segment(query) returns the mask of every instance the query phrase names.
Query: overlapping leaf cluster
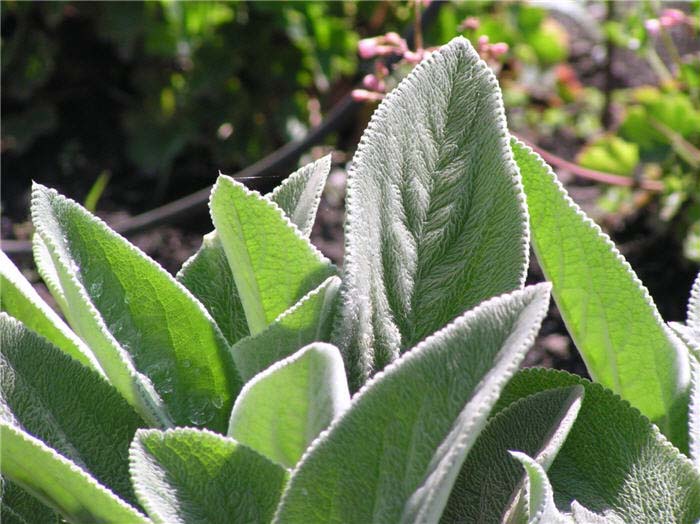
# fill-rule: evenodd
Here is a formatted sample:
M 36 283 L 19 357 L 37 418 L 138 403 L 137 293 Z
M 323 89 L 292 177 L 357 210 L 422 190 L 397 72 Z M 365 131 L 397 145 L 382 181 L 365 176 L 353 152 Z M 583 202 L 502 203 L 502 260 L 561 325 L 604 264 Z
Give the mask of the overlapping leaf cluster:
M 664 325 L 646 291 L 606 236 L 574 205 L 547 166 L 530 150 L 509 138 L 496 79 L 464 39 L 455 40 L 422 64 L 381 104 L 363 138 L 349 174 L 345 266 L 341 273 L 307 241 L 331 161 L 326 157 L 298 171 L 273 193 L 263 197 L 222 174 L 213 189 L 209 205 L 215 229 L 175 278 L 77 204 L 45 187 L 35 185 L 32 201 L 36 264 L 70 326 L 45 304 L 5 255 L 0 261 L 2 283 L 0 413 L 3 521 L 12 522 L 296 522 L 695 522 L 700 516 L 700 278 L 693 289 L 687 324 Z M 551 290 L 595 383 L 552 370 L 518 370 L 546 312 Z M 549 282 L 524 288 L 530 238 Z

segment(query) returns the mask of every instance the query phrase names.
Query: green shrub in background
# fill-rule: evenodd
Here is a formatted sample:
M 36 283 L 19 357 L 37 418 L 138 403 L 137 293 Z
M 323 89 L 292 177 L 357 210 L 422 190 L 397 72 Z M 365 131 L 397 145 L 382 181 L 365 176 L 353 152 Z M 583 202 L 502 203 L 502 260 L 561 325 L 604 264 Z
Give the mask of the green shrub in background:
M 3 33 L 3 161 L 16 179 L 51 178 L 67 185 L 77 178 L 79 187 L 89 187 L 96 174 L 107 168 L 117 177 L 135 171 L 147 176 L 159 176 L 162 187 L 175 168 L 191 178 L 201 177 L 202 165 L 240 169 L 302 134 L 308 125 L 309 115 L 334 87 L 353 76 L 357 67 L 356 28 L 365 25 L 377 6 L 373 3 L 185 2 L 100 2 L 3 3 L 2 21 Z M 382 21 L 391 27 L 398 19 L 391 7 Z
M 32 204 L 36 265 L 71 326 L 67 327 L 41 300 L 8 259 L 2 259 L 2 407 L 0 419 L 3 520 L 56 522 L 56 512 L 71 522 L 597 522 L 696 522 L 700 516 L 700 363 L 700 277 L 693 288 L 687 324 L 666 326 L 639 280 L 606 236 L 579 210 L 538 155 L 509 137 L 496 78 L 465 39 L 457 38 L 422 63 L 380 105 L 362 139 L 348 177 L 345 267 L 341 273 L 307 241 L 329 165 L 327 158 L 301 169 L 271 195 L 261 196 L 222 174 L 211 192 L 210 209 L 215 229 L 175 279 L 76 203 L 41 185 L 34 186 Z M 518 370 L 547 310 L 551 290 L 595 383 L 556 370 Z M 550 283 L 524 287 L 530 240 Z

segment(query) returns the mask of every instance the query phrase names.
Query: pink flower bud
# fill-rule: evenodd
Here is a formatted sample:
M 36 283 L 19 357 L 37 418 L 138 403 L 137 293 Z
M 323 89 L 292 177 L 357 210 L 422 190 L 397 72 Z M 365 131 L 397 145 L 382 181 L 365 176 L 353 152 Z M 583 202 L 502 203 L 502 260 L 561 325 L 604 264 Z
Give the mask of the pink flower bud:
M 375 64 L 375 75 L 379 78 L 383 78 L 389 75 L 389 71 L 385 64 L 381 61 L 376 61 Z
M 659 34 L 661 25 L 659 19 L 649 19 L 644 22 L 645 29 L 650 36 L 655 36 Z
M 396 47 L 397 54 L 400 54 L 409 48 L 408 47 L 406 42 L 397 32 L 389 32 L 384 35 L 382 44 L 383 43 L 387 45 Z
M 379 79 L 373 74 L 369 74 L 364 77 L 362 82 L 364 87 L 371 91 L 380 92 L 385 92 L 385 85 L 383 81 Z
M 489 43 L 489 37 L 486 35 L 481 35 L 478 40 L 478 44 L 480 47 L 484 47 L 488 45 Z
M 685 23 L 686 19 L 685 13 L 677 9 L 669 9 L 664 10 L 661 15 L 660 20 L 661 25 L 666 28 L 671 27 Z
M 493 57 L 497 58 L 503 55 L 508 52 L 509 48 L 508 44 L 504 42 L 495 43 L 490 46 L 490 52 Z
M 361 102 L 375 102 L 380 101 L 384 98 L 384 94 L 369 91 L 362 89 L 356 89 L 352 91 L 351 95 L 354 101 Z
M 477 30 L 480 26 L 480 22 L 478 18 L 472 16 L 465 18 L 462 22 L 459 27 L 462 30 Z
M 403 59 L 407 62 L 411 64 L 416 64 L 422 61 L 424 57 L 424 53 L 420 50 L 415 52 L 408 50 L 403 53 Z
M 367 38 L 359 41 L 358 46 L 358 53 L 362 59 L 367 59 L 372 58 L 377 55 L 377 38 Z

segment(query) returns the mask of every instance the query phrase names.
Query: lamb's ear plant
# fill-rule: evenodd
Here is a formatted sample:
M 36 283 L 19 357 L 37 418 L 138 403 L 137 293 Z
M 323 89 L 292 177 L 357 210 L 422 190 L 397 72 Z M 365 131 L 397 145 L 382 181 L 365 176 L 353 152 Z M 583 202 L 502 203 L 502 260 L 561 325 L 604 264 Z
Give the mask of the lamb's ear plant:
M 43 302 L 7 256 L 0 258 L 1 299 L 0 456 L 3 522 L 201 523 L 206 522 L 543 522 L 698 522 L 700 515 L 700 277 L 693 288 L 687 324 L 664 324 L 644 287 L 604 234 L 573 204 L 548 167 L 533 152 L 509 138 L 497 81 L 466 40 L 458 38 L 431 55 L 382 102 L 361 142 L 348 176 L 345 267 L 340 271 L 307 240 L 331 162 L 327 157 L 299 170 L 270 195 L 261 196 L 222 174 L 212 190 L 210 209 L 215 229 L 175 278 L 76 203 L 38 184 L 32 189 L 35 261 L 67 324 Z M 518 370 L 547 310 L 551 290 L 595 383 L 557 370 Z M 530 239 L 550 283 L 524 287 Z

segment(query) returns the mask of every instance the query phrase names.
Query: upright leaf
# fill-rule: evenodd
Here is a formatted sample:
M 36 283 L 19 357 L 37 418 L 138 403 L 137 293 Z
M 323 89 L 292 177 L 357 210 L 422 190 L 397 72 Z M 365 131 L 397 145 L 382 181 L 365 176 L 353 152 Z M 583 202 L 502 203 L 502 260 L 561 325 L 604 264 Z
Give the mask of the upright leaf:
M 544 390 L 580 384 L 586 390 L 582 406 L 565 442 L 547 472 L 554 491 L 554 499 L 560 511 L 568 511 L 576 501 L 595 513 L 637 524 L 655 524 L 661 522 L 681 522 L 696 523 L 700 517 L 700 471 L 695 470 L 690 460 L 669 443 L 656 427 L 628 403 L 600 385 L 565 372 L 532 368 L 517 373 L 503 391 L 493 412 L 499 412 L 516 400 Z
M 275 518 L 280 523 L 344 522 L 348 523 L 397 522 L 413 513 L 421 522 L 423 515 L 438 514 L 447 497 L 434 496 L 433 487 L 456 477 L 464 457 L 483 427 L 491 407 L 495 402 L 504 384 L 516 369 L 535 336 L 548 305 L 548 285 L 540 285 L 489 300 L 460 317 L 416 347 L 372 379 L 353 400 L 350 409 L 313 443 L 293 474 Z
M 267 369 L 248 382 L 235 402 L 231 416 L 228 435 L 272 460 L 290 469 L 295 466 L 311 442 L 341 413 L 350 405 L 350 398 L 341 355 L 336 347 L 323 343 L 313 343 Z
M 480 435 L 463 464 L 450 494 L 449 500 L 441 519 L 442 522 L 500 522 L 511 502 L 515 502 L 522 476 L 522 469 L 509 454 L 510 449 L 520 451 L 534 458 L 544 469 L 548 469 L 567 437 L 579 412 L 583 391 L 581 385 L 539 392 L 515 402 L 491 419 Z
M 144 423 L 112 386 L 98 374 L 74 361 L 17 321 L 0 312 L 0 368 L 2 372 L 0 379 L 0 416 L 19 424 L 23 429 L 81 466 L 125 499 L 133 501 L 133 493 L 129 482 L 127 456 L 129 445 L 136 430 Z
M 212 191 L 210 205 L 213 222 L 219 235 L 235 281 L 251 334 L 255 336 L 307 293 L 336 272 L 334 266 L 302 236 L 297 227 L 292 224 L 277 205 L 227 176 L 220 175 Z
M 205 236 L 201 247 L 183 266 L 176 278 L 199 299 L 216 321 L 228 341 L 232 345 L 249 334 L 249 329 L 231 270 L 218 234 L 214 231 Z M 309 236 L 316 214 L 322 191 L 326 181 L 330 167 L 330 155 L 303 167 L 289 176 L 268 198 L 277 203 L 305 237 Z
M 331 166 L 331 157 L 328 155 L 303 167 L 292 174 L 273 190 L 269 197 L 273 202 L 277 203 L 287 216 L 299 229 L 303 236 L 308 238 L 312 229 L 321 197 Z
M 697 470 L 700 472 L 700 361 L 694 358 L 691 361 L 691 389 L 689 407 L 689 448 L 690 456 Z
M 685 348 L 664 324 L 647 291 L 608 237 L 580 209 L 570 198 L 552 171 L 535 152 L 515 140 L 511 144 L 522 175 L 528 204 L 534 250 L 547 279 L 553 283 L 553 294 L 560 311 L 592 378 L 619 394 L 655 422 L 680 449 L 687 449 L 687 400 L 689 380 L 688 355 Z
M 233 440 L 210 432 L 192 429 L 177 429 L 163 432 L 156 430 L 139 430 L 133 442 L 130 453 L 132 478 L 137 495 L 154 522 L 167 524 L 214 523 L 262 523 L 270 521 L 287 479 L 287 473 L 285 469 Z
M 10 423 L 4 418 L 0 418 L 0 469 L 3 476 L 16 483 L 44 503 L 59 512 L 69 521 L 74 523 L 91 524 L 98 522 L 118 522 L 126 524 L 146 524 L 150 521 L 135 509 L 122 500 L 78 466 L 23 430 Z
M 197 297 L 214 319 L 231 346 L 250 333 L 245 314 L 231 270 L 219 236 L 214 230 L 204 236 L 200 249 L 189 259 L 185 263 L 177 275 L 176 279 Z
M 67 311 L 69 308 L 56 268 L 54 265 L 51 254 L 46 244 L 39 234 L 34 234 L 32 238 L 32 246 L 34 261 L 37 267 L 37 270 L 60 309 L 62 311 Z
M 524 453 L 515 451 L 511 451 L 511 455 L 522 464 L 527 474 L 527 483 L 526 487 L 528 515 L 527 524 L 560 524 L 573 523 L 573 520 L 568 519 L 563 515 L 559 511 L 554 503 L 552 489 L 544 469 L 541 465 Z
M 695 333 L 695 337 L 699 342 L 700 346 L 700 272 L 699 272 L 692 287 L 690 298 L 688 303 L 687 324 Z
M 239 341 L 232 349 L 234 360 L 244 383 L 276 362 L 291 355 L 305 345 L 318 341 L 328 341 L 341 279 L 331 276 L 317 288 L 307 294 L 296 304 L 285 312 L 258 335 L 247 337 Z
M 32 216 L 37 231 L 48 250 L 68 307 L 64 312 L 74 329 L 90 346 L 113 385 L 152 424 L 204 425 L 225 432 L 231 407 L 240 385 L 227 344 L 213 320 L 198 301 L 160 266 L 73 201 L 37 184 L 33 189 Z
M 103 373 L 96 359 L 90 350 L 70 329 L 63 321 L 41 298 L 12 262 L 4 253 L 0 252 L 0 309 L 8 313 L 15 318 L 23 322 L 26 326 L 47 339 L 53 344 L 69 355 L 83 364 L 99 372 Z
M 523 286 L 528 259 L 527 217 L 518 172 L 511 155 L 500 93 L 493 73 L 467 41 L 460 37 L 447 44 L 417 67 L 379 106 L 362 138 L 348 176 L 343 309 L 332 339 L 345 355 L 352 389 L 356 389 L 373 373 L 468 309 L 491 297 Z

